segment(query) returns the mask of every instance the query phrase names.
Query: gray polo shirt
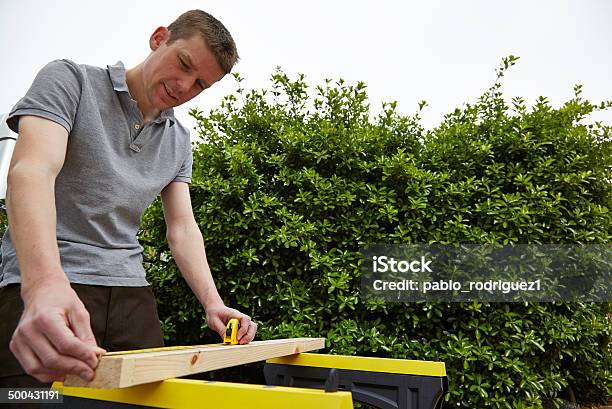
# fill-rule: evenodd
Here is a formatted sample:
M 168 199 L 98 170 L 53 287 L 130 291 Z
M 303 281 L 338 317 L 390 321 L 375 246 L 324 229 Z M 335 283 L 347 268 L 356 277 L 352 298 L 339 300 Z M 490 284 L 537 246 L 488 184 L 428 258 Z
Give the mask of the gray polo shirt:
M 78 64 L 68 60 L 57 60 L 50 63 L 40 71 L 26 95 L 18 102 L 9 115 L 7 123 L 13 131 L 18 132 L 19 116 L 32 115 L 49 119 L 65 127 L 69 133 L 65 162 L 55 182 L 55 200 L 57 212 L 57 239 L 62 267 L 72 283 L 113 286 L 148 286 L 142 264 L 142 249 L 136 237 L 143 211 L 171 181 L 190 183 L 192 160 L 189 131 L 176 120 L 171 109 L 162 112 L 156 120 L 145 124 L 136 103 L 130 96 L 125 77 L 125 68 L 121 62 L 106 69 Z M 2 239 L 2 264 L 0 274 L 0 287 L 21 281 L 18 264 L 9 228 Z

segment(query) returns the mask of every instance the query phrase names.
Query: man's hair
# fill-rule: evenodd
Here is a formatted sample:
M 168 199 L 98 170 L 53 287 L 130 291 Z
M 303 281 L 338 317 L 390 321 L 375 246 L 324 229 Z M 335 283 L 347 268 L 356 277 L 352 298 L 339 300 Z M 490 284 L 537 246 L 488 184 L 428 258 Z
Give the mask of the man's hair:
M 201 10 L 196 9 L 185 12 L 169 25 L 170 35 L 168 45 L 179 39 L 188 39 L 197 34 L 201 35 L 208 47 L 215 56 L 218 63 L 222 70 L 225 74 L 229 73 L 239 58 L 235 43 L 231 35 L 224 25 L 213 16 Z

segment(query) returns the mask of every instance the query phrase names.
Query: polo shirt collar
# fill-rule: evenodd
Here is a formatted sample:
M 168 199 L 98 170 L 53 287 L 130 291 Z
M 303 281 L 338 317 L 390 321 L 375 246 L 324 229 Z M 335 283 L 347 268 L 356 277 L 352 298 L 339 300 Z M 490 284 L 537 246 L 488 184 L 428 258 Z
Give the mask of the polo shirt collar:
M 125 92 L 129 94 L 129 91 L 126 80 L 126 70 L 123 63 L 119 60 L 116 64 L 112 65 L 107 65 L 110 77 L 114 90 L 118 92 Z M 158 120 L 163 119 L 169 119 L 173 125 L 176 121 L 174 114 L 173 108 L 168 108 L 160 113 Z

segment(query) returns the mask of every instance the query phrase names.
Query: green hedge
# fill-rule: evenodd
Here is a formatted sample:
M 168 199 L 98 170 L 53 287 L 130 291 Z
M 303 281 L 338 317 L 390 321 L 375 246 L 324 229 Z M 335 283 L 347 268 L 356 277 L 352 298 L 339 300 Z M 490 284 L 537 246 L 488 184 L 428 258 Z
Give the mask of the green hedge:
M 366 302 L 360 296 L 359 245 L 374 243 L 609 243 L 612 232 L 610 172 L 612 168 L 610 126 L 582 124 L 591 112 L 612 107 L 611 101 L 595 106 L 581 97 L 581 86 L 575 86 L 575 97 L 556 110 L 541 96 L 530 109 L 518 96 L 505 103 L 501 90 L 501 78 L 517 58 L 509 56 L 497 70 L 498 80 L 473 104 L 468 104 L 445 116 L 443 122 L 431 131 L 420 125 L 421 102 L 415 116 L 399 115 L 395 103 L 385 104 L 381 114 L 375 117 L 370 112 L 364 83 L 328 82 L 312 90 L 301 75 L 293 81 L 279 70 L 273 75 L 270 89 L 246 92 L 236 74 L 240 89 L 207 116 L 192 111 L 198 121 L 201 140 L 194 145 L 194 164 L 191 190 L 194 213 L 205 238 L 208 258 L 221 294 L 228 304 L 244 310 L 260 323 L 259 339 L 302 336 L 326 336 L 330 353 L 431 360 L 437 355 L 447 364 L 450 386 L 446 402 L 454 407 L 523 408 L 541 407 L 543 401 L 568 396 L 569 386 L 581 403 L 603 401 L 612 391 L 612 374 L 610 304 L 560 303 L 398 303 Z M 161 204 L 157 200 L 146 213 L 140 238 L 144 244 L 148 276 L 157 296 L 164 329 L 169 345 L 218 341 L 204 323 L 204 313 L 178 273 L 167 246 Z

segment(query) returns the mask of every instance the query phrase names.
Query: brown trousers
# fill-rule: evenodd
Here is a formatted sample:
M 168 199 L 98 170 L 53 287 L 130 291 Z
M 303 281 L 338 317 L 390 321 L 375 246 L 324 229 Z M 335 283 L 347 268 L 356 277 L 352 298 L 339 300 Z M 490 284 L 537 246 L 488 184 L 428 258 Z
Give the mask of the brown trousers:
M 120 350 L 138 349 L 163 346 L 163 337 L 160 326 L 155 299 L 150 287 L 112 287 L 70 284 L 89 312 L 92 329 L 98 345 L 110 352 Z M 32 377 L 28 376 L 9 349 L 9 342 L 23 312 L 23 304 L 18 283 L 0 288 L 0 388 L 19 387 L 49 387 L 50 385 L 41 383 Z

